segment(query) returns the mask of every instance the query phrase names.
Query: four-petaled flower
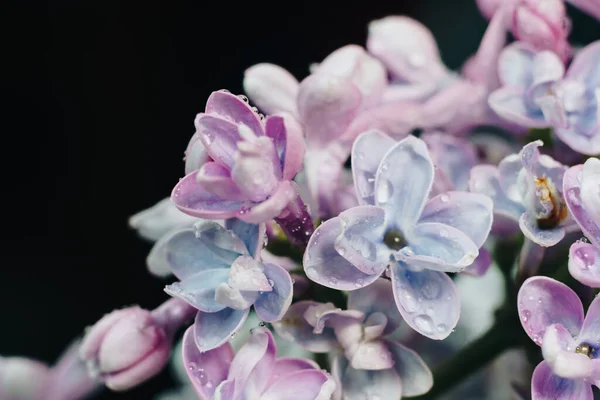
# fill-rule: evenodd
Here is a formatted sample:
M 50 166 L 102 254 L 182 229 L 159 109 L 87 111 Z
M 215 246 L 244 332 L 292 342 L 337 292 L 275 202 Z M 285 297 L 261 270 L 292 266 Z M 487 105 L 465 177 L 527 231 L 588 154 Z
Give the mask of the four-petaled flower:
M 591 304 L 585 317 L 581 301 L 575 292 L 564 284 L 553 279 L 545 277 L 533 277 L 525 281 L 518 294 L 518 308 L 520 319 L 524 329 L 532 340 L 541 347 L 544 360 L 536 368 L 533 374 L 531 391 L 533 400 L 559 399 L 564 400 L 593 400 L 591 384 L 597 385 L 600 380 L 600 327 L 600 298 L 596 297 Z
M 569 216 L 562 192 L 563 176 L 567 168 L 547 155 L 541 155 L 538 148 L 544 144 L 539 140 L 525 145 L 520 153 L 510 155 L 503 159 L 497 167 L 490 165 L 480 165 L 473 168 L 471 172 L 470 186 L 472 191 L 485 194 L 493 198 L 495 219 L 494 230 L 498 232 L 510 232 L 516 230 L 517 224 L 528 239 L 537 244 L 544 247 L 553 246 L 563 239 L 566 232 L 576 229 L 576 225 Z
M 218 347 L 227 341 L 241 326 L 248 316 L 249 308 L 253 305 L 258 317 L 267 322 L 276 321 L 286 312 L 292 301 L 292 281 L 288 272 L 279 265 L 261 262 L 259 254 L 264 245 L 265 235 L 265 225 L 251 225 L 237 219 L 228 219 L 226 223 L 226 229 L 214 222 L 201 223 L 190 229 L 185 229 L 174 235 L 168 241 L 165 248 L 166 257 L 174 275 L 182 281 L 166 286 L 165 291 L 170 295 L 181 298 L 199 310 L 194 323 L 194 337 L 200 350 L 205 351 Z
M 338 385 L 334 399 L 358 400 L 363 398 L 386 400 L 398 399 L 402 396 L 416 396 L 428 392 L 433 383 L 431 372 L 422 360 L 415 352 L 404 346 L 390 336 L 401 325 L 402 319 L 395 306 L 390 281 L 379 279 L 369 286 L 352 292 L 348 296 L 347 310 L 342 310 L 329 303 L 319 303 L 312 301 L 301 301 L 294 304 L 282 319 L 273 325 L 279 335 L 314 352 L 329 352 L 332 356 L 332 373 Z
M 199 351 L 194 340 L 193 328 L 189 328 L 183 336 L 183 358 L 187 373 L 196 392 L 201 400 L 281 400 L 285 399 L 306 400 L 329 400 L 335 388 L 335 383 L 328 374 L 321 370 L 314 361 L 300 358 L 276 358 L 276 346 L 271 332 L 265 327 L 252 328 L 248 341 L 234 354 L 230 344 L 226 343 L 219 347 L 205 352 Z
M 222 219 L 236 217 L 251 223 L 265 222 L 280 215 L 287 205 L 297 197 L 297 185 L 291 181 L 301 169 L 305 146 L 300 125 L 290 114 L 271 115 L 265 120 L 242 99 L 226 91 L 221 90 L 212 93 L 207 102 L 205 113 L 199 113 L 195 120 L 196 132 L 190 141 L 186 154 L 186 175 L 174 188 L 171 196 L 177 207 L 186 214 L 207 219 Z
M 328 220 L 318 227 L 310 240 L 303 259 L 303 265 L 308 277 L 319 284 L 341 290 L 355 290 L 372 283 L 389 267 L 397 306 L 409 325 L 429 338 L 442 339 L 448 336 L 456 324 L 459 316 L 459 300 L 452 281 L 445 272 L 460 272 L 473 263 L 488 235 L 492 224 L 492 202 L 486 195 L 456 191 L 444 193 L 428 199 L 434 179 L 434 166 L 424 142 L 416 137 L 410 136 L 396 143 L 392 138 L 378 131 L 370 131 L 358 136 L 352 151 L 352 166 L 355 186 L 361 205 L 342 212 L 339 216 Z

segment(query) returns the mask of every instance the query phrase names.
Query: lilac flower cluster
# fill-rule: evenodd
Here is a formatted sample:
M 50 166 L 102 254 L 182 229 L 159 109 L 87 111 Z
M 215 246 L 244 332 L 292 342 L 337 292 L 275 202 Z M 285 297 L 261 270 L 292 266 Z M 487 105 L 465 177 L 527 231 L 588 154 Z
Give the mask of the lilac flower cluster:
M 457 73 L 444 66 L 432 34 L 420 23 L 405 16 L 391 16 L 370 23 L 365 48 L 350 44 L 334 51 L 299 81 L 280 66 L 264 63 L 246 69 L 243 81 L 245 96 L 218 89 L 210 95 L 185 152 L 185 176 L 174 186 L 171 197 L 132 217 L 129 224 L 154 244 L 147 258 L 148 271 L 157 276 L 177 278 L 163 289 L 171 298 L 151 312 L 134 306 L 108 313 L 89 329 L 75 351 L 94 378 L 114 390 L 126 390 L 142 383 L 164 369 L 181 328 L 186 328 L 180 351 L 188 378 L 187 393 L 204 400 L 255 400 L 389 400 L 425 395 L 439 385 L 452 386 L 436 368 L 433 374 L 421 355 L 411 349 L 424 340 L 444 341 L 460 326 L 461 302 L 456 283 L 467 275 L 481 277 L 491 268 L 502 272 L 508 298 L 497 314 L 500 322 L 519 318 L 527 335 L 542 349 L 543 360 L 532 374 L 531 399 L 593 399 L 591 385 L 600 386 L 600 300 L 594 298 L 584 319 L 581 295 L 587 287 L 600 289 L 600 161 L 594 155 L 600 153 L 600 40 L 578 49 L 569 43 L 570 24 L 563 0 L 477 0 L 482 12 L 490 22 L 477 51 Z M 0 387 L 0 398 L 80 398 L 94 387 L 94 381 L 58 366 L 55 373 L 33 362 L 0 359 L 0 383 L 17 376 Z M 598 1 L 574 1 L 570 3 L 600 18 Z M 24 396 L 20 388 L 31 373 L 45 377 Z M 301 357 L 277 356 L 277 349 L 293 346 Z M 252 327 L 244 344 L 234 342 Z M 492 329 L 483 339 L 499 334 Z M 508 44 L 507 32 L 516 39 Z

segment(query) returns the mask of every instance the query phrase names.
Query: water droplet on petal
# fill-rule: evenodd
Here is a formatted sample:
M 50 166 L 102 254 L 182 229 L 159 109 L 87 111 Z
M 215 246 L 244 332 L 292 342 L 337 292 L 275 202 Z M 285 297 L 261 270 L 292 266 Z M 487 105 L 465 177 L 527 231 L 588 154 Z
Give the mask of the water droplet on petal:
M 413 319 L 413 321 L 419 330 L 425 334 L 429 335 L 429 334 L 433 333 L 433 326 L 434 326 L 432 318 L 426 315 L 422 314 L 417 316 Z
M 437 325 L 436 329 L 439 333 L 443 333 L 448 331 L 448 328 L 446 324 L 441 323 Z
M 249 99 L 244 95 L 238 95 L 237 97 L 241 99 L 243 101 L 247 103 L 248 103 Z
M 316 279 L 319 275 L 317 271 L 314 267 L 308 267 L 306 271 L 308 277 Z
M 526 310 L 522 312 L 522 318 L 523 322 L 527 322 L 529 319 L 531 315 L 531 312 L 528 310 Z
M 440 198 L 440 199 L 443 203 L 447 203 L 449 200 L 449 196 L 447 194 L 443 194 Z
M 376 201 L 381 204 L 387 203 L 391 197 L 393 192 L 393 188 L 390 182 L 386 178 L 381 178 L 378 183 L 376 197 Z
M 595 263 L 595 256 L 593 251 L 585 247 L 581 247 L 575 251 L 580 269 L 586 270 Z

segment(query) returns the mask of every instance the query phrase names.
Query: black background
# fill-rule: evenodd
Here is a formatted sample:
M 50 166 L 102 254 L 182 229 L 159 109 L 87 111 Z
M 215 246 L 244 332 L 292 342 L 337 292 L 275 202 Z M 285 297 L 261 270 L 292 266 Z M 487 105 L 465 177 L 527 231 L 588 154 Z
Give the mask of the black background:
M 235 2 L 227 1 L 149 1 L 141 2 L 53 2 L 49 4 L 21 1 L 4 4 L 0 13 L 1 63 L 0 91 L 7 100 L 2 107 L 0 174 L 2 193 L 0 268 L 0 355 L 22 355 L 52 363 L 71 339 L 109 310 L 135 303 L 151 309 L 168 297 L 162 292 L 164 282 L 147 274 L 144 261 L 150 246 L 127 228 L 127 217 L 167 196 L 183 172 L 183 151 L 194 130 L 193 120 L 213 90 L 225 88 L 240 94 L 244 68 L 263 61 L 281 65 L 300 79 L 307 75 L 309 63 L 320 61 L 332 51 L 348 43 L 365 44 L 367 22 L 392 14 L 408 14 L 428 25 L 438 40 L 445 63 L 455 69 L 476 49 L 486 25 L 472 0 L 415 0 Z M 167 371 L 158 378 L 134 390 L 122 394 L 102 393 L 98 399 L 147 399 L 172 384 Z M 574 10 L 569 10 L 574 19 L 574 37 L 585 44 L 600 37 L 596 21 Z

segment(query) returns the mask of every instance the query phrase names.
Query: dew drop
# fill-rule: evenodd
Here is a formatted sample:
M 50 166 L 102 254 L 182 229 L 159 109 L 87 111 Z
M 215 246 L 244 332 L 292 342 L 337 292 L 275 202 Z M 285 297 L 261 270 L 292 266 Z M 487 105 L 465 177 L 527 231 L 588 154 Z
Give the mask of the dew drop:
M 447 194 L 443 194 L 440 198 L 440 199 L 443 203 L 447 203 L 449 200 L 449 196 Z
M 364 286 L 364 281 L 363 279 L 359 279 L 354 283 L 355 287 L 359 288 L 363 286 Z
M 307 275 L 312 278 L 318 278 L 319 275 L 317 271 L 314 267 L 310 267 L 306 269 L 306 271 Z
M 387 179 L 383 178 L 379 181 L 379 183 L 377 189 L 376 198 L 377 202 L 383 204 L 387 203 L 391 197 L 393 192 L 393 189 L 391 184 Z
M 413 295 L 404 287 L 400 287 L 399 292 L 400 295 L 403 300 L 401 304 L 407 313 L 412 313 L 416 311 L 417 307 L 417 302 Z
M 244 95 L 238 95 L 237 97 L 241 99 L 243 101 L 247 103 L 248 103 L 249 99 Z
M 586 270 L 595 263 L 595 256 L 593 251 L 586 247 L 579 247 L 575 252 L 579 262 L 579 267 L 584 270 Z
M 439 333 L 443 333 L 447 331 L 448 329 L 447 325 L 442 323 L 441 323 L 437 325 L 436 329 Z
M 422 314 L 417 316 L 413 319 L 413 321 L 418 329 L 424 333 L 430 335 L 433 331 L 433 322 L 432 318 L 426 315 Z
M 523 322 L 527 322 L 529 319 L 531 315 L 531 312 L 528 310 L 526 310 L 522 312 L 522 318 Z
M 344 256 L 346 252 L 346 249 L 344 247 L 340 247 L 337 251 L 338 251 L 339 255 Z

